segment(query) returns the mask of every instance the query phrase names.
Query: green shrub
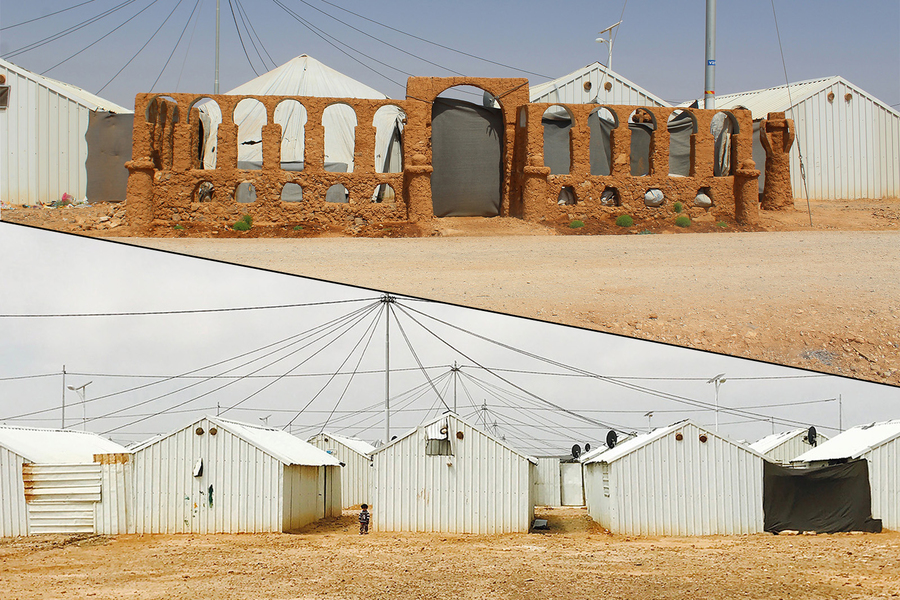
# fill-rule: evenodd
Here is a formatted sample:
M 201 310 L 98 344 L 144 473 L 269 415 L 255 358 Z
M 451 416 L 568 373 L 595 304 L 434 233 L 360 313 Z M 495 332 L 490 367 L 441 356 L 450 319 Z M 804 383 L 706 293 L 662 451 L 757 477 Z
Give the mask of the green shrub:
M 675 213 L 681 213 L 683 209 L 683 205 L 680 201 L 676 201 L 673 206 L 673 209 Z
M 252 227 L 244 220 L 240 220 L 233 225 L 233 229 L 239 231 L 247 231 Z
M 717 227 L 723 228 L 727 228 L 728 226 L 728 224 L 726 222 L 722 221 L 718 221 L 716 224 Z
M 648 229 L 644 229 L 637 234 L 642 235 L 649 235 L 654 234 L 656 233 Z
M 175 230 L 184 230 L 184 228 L 182 225 L 178 224 L 177 223 L 174 227 Z
M 570 228 L 579 228 L 584 226 L 585 225 L 583 221 L 579 220 L 573 220 L 569 225 Z
M 633 218 L 629 215 L 620 215 L 616 220 L 615 224 L 620 227 L 631 227 L 634 223 Z
M 248 227 L 252 227 L 252 216 L 248 214 L 247 214 L 243 216 L 241 220 L 246 223 Z
M 304 229 L 303 226 L 299 225 L 295 225 L 293 229 L 295 231 L 299 231 Z
M 686 228 L 691 226 L 691 219 L 687 216 L 683 215 L 675 218 L 675 224 L 680 227 Z

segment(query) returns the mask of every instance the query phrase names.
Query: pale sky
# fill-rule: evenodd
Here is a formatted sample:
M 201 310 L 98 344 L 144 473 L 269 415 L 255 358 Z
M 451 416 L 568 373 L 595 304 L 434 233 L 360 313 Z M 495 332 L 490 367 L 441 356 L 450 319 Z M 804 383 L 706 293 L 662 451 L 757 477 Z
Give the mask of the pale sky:
M 379 310 L 380 292 L 0 222 L 0 424 L 59 428 L 64 396 L 67 426 L 103 433 L 119 442 L 133 442 L 186 425 L 196 418 L 222 410 L 225 417 L 283 428 L 305 437 L 325 429 L 374 441 L 383 437 L 385 324 L 373 311 L 345 330 L 300 335 L 369 305 Z M 454 306 L 401 298 L 396 305 L 400 323 L 391 325 L 391 435 L 399 435 L 434 415 L 455 402 L 450 364 L 463 365 L 455 394 L 458 412 L 525 451 L 538 455 L 564 453 L 575 444 L 602 442 L 610 425 L 625 431 L 643 431 L 687 418 L 709 427 L 715 427 L 715 386 L 706 381 L 723 372 L 718 413 L 720 433 L 752 442 L 768 434 L 811 424 L 830 437 L 838 427 L 900 418 L 900 388 L 871 383 Z M 172 315 L 25 318 L 20 315 L 178 311 L 331 302 L 345 303 L 289 308 Z M 556 366 L 455 330 L 435 319 L 557 362 Z M 160 379 L 186 373 L 221 362 L 194 375 L 221 375 L 215 379 L 182 378 L 162 383 Z M 261 358 L 261 352 L 246 354 L 275 342 L 268 358 L 239 368 L 238 363 Z M 65 386 L 79 387 L 87 382 L 87 404 Z M 258 369 L 258 377 L 239 379 L 222 376 L 247 375 Z M 575 376 L 575 370 L 615 380 Z M 605 425 L 577 420 L 567 410 Z M 496 370 L 506 383 L 475 365 Z M 293 335 L 297 345 L 278 350 Z M 427 366 L 432 383 L 417 368 Z M 737 407 L 755 414 L 732 414 Z
M 407 74 L 445 76 L 454 71 L 468 75 L 498 77 L 525 76 L 534 84 L 563 75 L 595 61 L 607 62 L 607 45 L 595 43 L 597 32 L 625 17 L 614 41 L 613 70 L 672 103 L 702 97 L 704 80 L 705 1 L 677 2 L 654 0 L 495 1 L 413 2 L 406 0 L 347 0 L 331 4 L 318 0 L 221 2 L 221 45 L 220 90 L 224 92 L 255 77 L 242 48 L 234 22 L 239 23 L 250 60 L 259 74 L 304 53 L 393 97 L 404 98 Z M 130 108 L 137 93 L 151 91 L 211 93 L 214 79 L 215 1 L 207 0 L 134 0 L 115 12 L 56 40 L 42 41 L 123 4 L 120 0 L 91 0 L 71 10 L 20 26 L 15 25 L 79 3 L 45 0 L 25 2 L 1 0 L 0 9 L 0 56 L 25 68 L 81 87 Z M 900 4 L 895 0 L 875 0 L 858 5 L 828 0 L 792 0 L 772 2 L 719 2 L 717 10 L 716 91 L 719 95 L 785 84 L 785 67 L 790 82 L 839 75 L 895 108 L 900 104 Z M 333 4 L 435 43 L 531 73 L 527 74 L 434 46 L 387 29 L 336 8 Z M 779 52 L 775 15 L 783 44 L 785 65 Z M 262 41 L 255 50 L 247 36 L 247 29 Z M 17 55 L 12 54 L 35 43 L 41 45 Z M 278 4 L 309 24 L 308 29 Z M 146 7 L 146 11 L 128 23 L 124 22 Z M 74 59 L 53 67 L 78 52 Z

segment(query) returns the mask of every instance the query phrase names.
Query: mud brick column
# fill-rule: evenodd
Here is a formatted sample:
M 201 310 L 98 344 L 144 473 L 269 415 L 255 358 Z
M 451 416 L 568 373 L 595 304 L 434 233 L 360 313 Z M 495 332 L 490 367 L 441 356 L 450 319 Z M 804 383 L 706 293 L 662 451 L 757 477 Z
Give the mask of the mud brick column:
M 134 232 L 146 232 L 149 228 L 153 218 L 153 178 L 155 171 L 153 162 L 146 157 L 141 159 L 126 162 L 125 166 L 129 172 L 126 196 L 126 214 L 127 222 L 132 228 Z
M 735 172 L 734 181 L 735 219 L 742 224 L 753 224 L 757 222 L 759 214 L 758 191 L 758 179 L 761 172 L 755 168 L 754 160 L 748 158 L 743 161 Z
M 406 167 L 404 171 L 405 189 L 407 195 L 406 199 L 408 208 L 408 219 L 412 222 L 431 220 L 434 216 L 431 192 L 431 175 L 433 171 L 433 166 L 429 164 L 424 154 L 417 154 L 412 157 L 412 164 Z
M 279 124 L 274 123 L 265 125 L 261 128 L 262 144 L 262 152 L 263 162 L 262 169 L 266 171 L 279 171 L 281 167 L 281 152 L 282 126 Z
M 790 160 L 789 153 L 795 137 L 793 121 L 784 117 L 784 112 L 775 112 L 767 114 L 767 119 L 763 119 L 760 124 L 759 131 L 760 140 L 766 153 L 764 190 L 761 206 L 764 210 L 785 210 L 793 207 L 793 195 L 790 177 Z
M 523 171 L 523 189 L 522 210 L 523 220 L 535 222 L 546 215 L 546 205 L 551 200 L 547 198 L 548 188 L 548 177 L 551 171 L 550 167 L 544 166 L 542 155 L 530 155 Z
M 191 137 L 191 128 L 189 124 L 180 121 L 174 124 L 173 145 L 173 159 L 172 170 L 178 172 L 190 170 L 192 166 L 191 147 L 190 143 Z

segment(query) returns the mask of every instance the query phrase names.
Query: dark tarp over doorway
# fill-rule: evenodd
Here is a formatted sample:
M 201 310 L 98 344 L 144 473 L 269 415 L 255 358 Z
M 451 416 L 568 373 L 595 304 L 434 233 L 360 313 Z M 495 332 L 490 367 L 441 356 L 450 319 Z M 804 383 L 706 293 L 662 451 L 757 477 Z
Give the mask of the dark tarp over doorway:
M 865 458 L 841 464 L 809 469 L 783 467 L 769 462 L 764 462 L 764 490 L 763 497 L 764 519 L 764 530 L 775 533 L 786 530 L 831 533 L 849 531 L 881 532 L 881 521 L 871 517 L 871 493 L 869 485 L 868 466 Z
M 133 114 L 119 114 L 107 112 L 90 112 L 88 127 L 85 137 L 88 149 L 88 155 L 85 163 L 87 176 L 86 183 L 86 195 L 89 202 L 120 202 L 126 199 L 127 182 L 129 173 L 124 164 L 132 159 Z
M 482 216 L 489 217 L 499 215 L 501 202 L 501 147 L 503 127 L 502 112 L 498 109 L 484 107 L 460 100 L 439 98 L 434 101 L 432 112 L 432 195 L 434 214 L 439 217 L 454 216 Z

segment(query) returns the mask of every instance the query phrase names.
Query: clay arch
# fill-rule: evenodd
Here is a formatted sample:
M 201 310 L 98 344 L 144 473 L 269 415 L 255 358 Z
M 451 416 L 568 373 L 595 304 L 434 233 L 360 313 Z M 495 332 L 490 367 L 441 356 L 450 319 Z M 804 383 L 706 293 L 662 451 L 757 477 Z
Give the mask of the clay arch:
M 373 117 L 373 125 L 376 129 L 374 153 L 375 173 L 398 173 L 403 171 L 402 139 L 404 126 L 406 121 L 406 114 L 403 109 L 393 104 L 387 104 L 379 108 Z
M 353 172 L 356 136 L 355 132 L 358 121 L 356 112 L 351 105 L 342 102 L 334 102 L 326 107 L 322 113 L 322 123 L 324 130 L 324 162 L 326 171 L 339 172 Z
M 739 124 L 732 112 L 723 110 L 716 113 L 710 121 L 710 132 L 714 140 L 714 153 L 713 158 L 714 176 L 719 177 L 730 176 L 736 167 L 733 137 L 739 133 Z
M 592 110 L 588 117 L 588 125 L 590 133 L 589 147 L 590 151 L 590 162 L 591 176 L 606 176 L 611 174 L 612 166 L 612 130 L 619 127 L 619 119 L 617 113 L 608 106 L 599 106 Z
M 698 125 L 695 115 L 687 109 L 678 109 L 672 111 L 667 119 L 667 129 L 669 136 L 669 175 L 680 176 L 689 176 L 691 172 L 691 137 L 698 132 Z
M 175 126 L 179 120 L 179 104 L 172 96 L 156 95 L 148 102 L 145 111 L 145 119 L 150 128 L 150 158 L 157 170 L 168 170 L 172 168 L 174 160 L 174 134 Z
M 543 132 L 543 148 L 544 166 L 551 168 L 551 174 L 567 174 L 571 173 L 572 151 L 572 132 L 575 126 L 575 118 L 572 112 L 565 106 L 558 104 L 554 104 L 546 109 L 542 114 L 541 121 Z
M 650 159 L 654 141 L 654 135 L 657 128 L 656 117 L 649 109 L 641 107 L 633 110 L 628 119 L 628 126 L 631 132 L 630 165 L 630 172 L 632 176 L 646 176 L 651 174 L 652 166 Z
M 291 171 L 302 171 L 304 167 L 305 141 L 305 132 L 308 116 L 305 106 L 295 99 L 284 99 L 276 105 L 273 115 L 273 122 L 280 125 L 282 130 L 281 145 L 281 169 Z
M 207 96 L 201 96 L 191 101 L 186 114 L 186 120 L 191 129 L 192 142 L 191 159 L 192 168 L 201 169 L 215 169 L 217 164 L 218 132 L 222 119 L 221 107 L 215 100 Z
M 240 100 L 235 106 L 233 113 L 233 120 L 238 129 L 237 140 L 237 153 L 238 169 L 253 170 L 262 170 L 263 156 L 262 128 L 268 123 L 268 115 L 265 105 L 257 99 L 248 97 Z

